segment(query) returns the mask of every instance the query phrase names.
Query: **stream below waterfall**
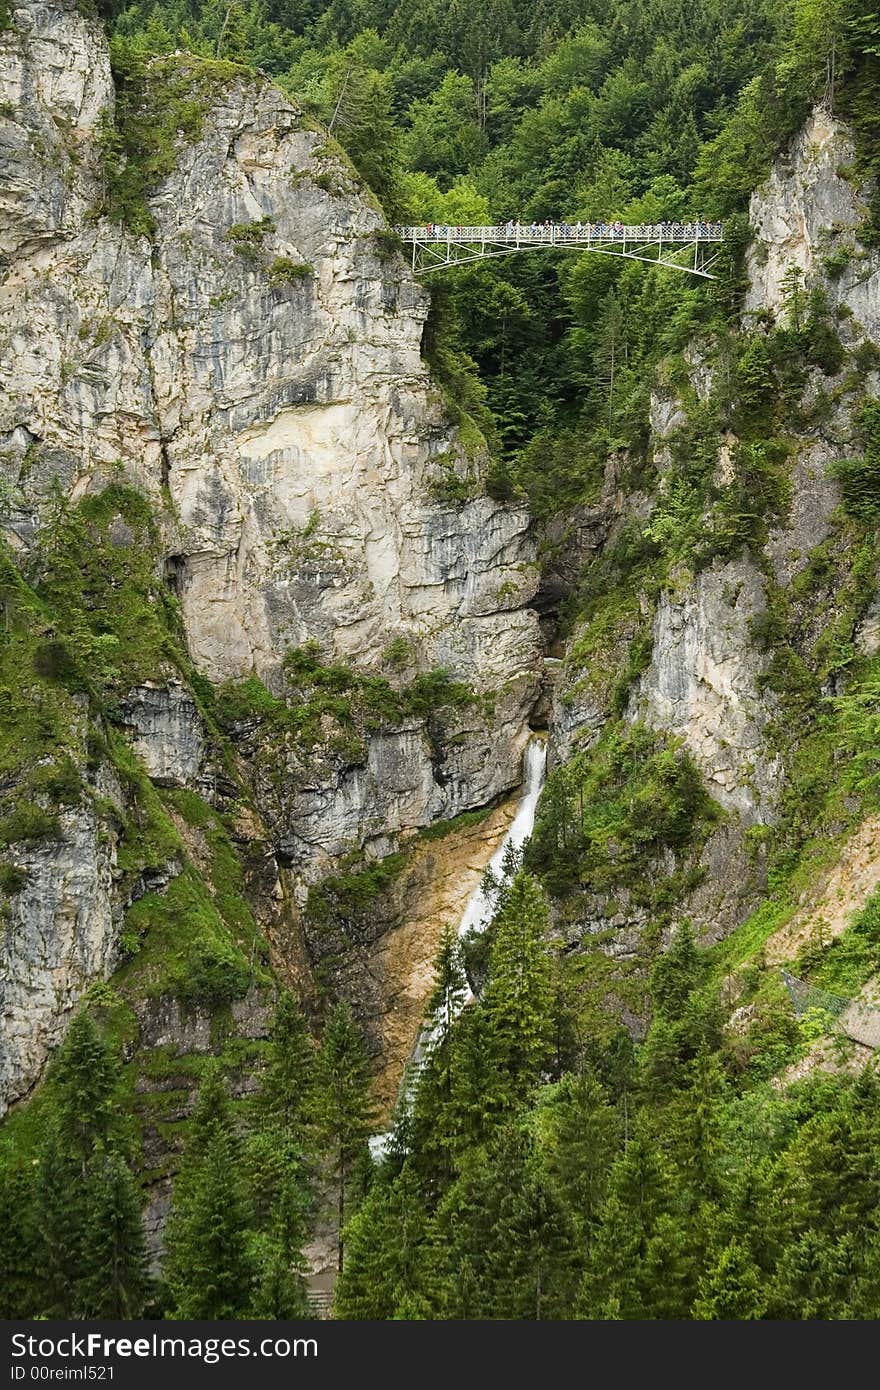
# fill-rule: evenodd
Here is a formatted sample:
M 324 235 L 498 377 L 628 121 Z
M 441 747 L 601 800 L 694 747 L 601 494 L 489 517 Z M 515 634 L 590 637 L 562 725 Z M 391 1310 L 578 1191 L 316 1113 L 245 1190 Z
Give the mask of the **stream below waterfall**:
M 532 834 L 537 806 L 546 778 L 547 745 L 544 738 L 534 734 L 525 748 L 523 794 L 514 817 L 503 839 L 489 860 L 484 877 L 467 901 L 457 929 L 459 939 L 470 933 L 485 931 L 492 920 L 500 890 L 508 880 L 507 868 L 509 852 L 520 851 Z M 405 1104 L 414 1091 L 424 1060 L 437 1032 L 437 1026 L 430 1018 L 424 1024 L 417 1038 L 401 1088 L 401 1101 Z M 390 1132 L 383 1132 L 370 1137 L 370 1151 L 374 1160 L 380 1161 L 386 1153 Z M 462 1009 L 474 999 L 473 993 L 469 991 L 462 1003 Z M 494 887 L 487 886 L 487 876 L 491 885 L 494 881 Z

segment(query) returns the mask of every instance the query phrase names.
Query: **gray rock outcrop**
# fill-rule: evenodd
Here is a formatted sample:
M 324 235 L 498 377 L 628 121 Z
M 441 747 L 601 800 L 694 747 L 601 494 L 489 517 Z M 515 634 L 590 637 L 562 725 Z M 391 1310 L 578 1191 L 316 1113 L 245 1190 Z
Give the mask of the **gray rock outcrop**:
M 123 724 L 150 777 L 160 786 L 183 787 L 195 782 L 201 765 L 204 743 L 200 717 L 193 697 L 179 683 L 162 686 L 151 683 L 133 688 L 124 704 L 122 714 Z
M 775 799 L 780 766 L 767 751 L 764 734 L 773 697 L 760 690 L 758 679 L 764 663 L 751 638 L 748 622 L 764 609 L 763 578 L 750 560 L 737 560 L 702 571 L 680 595 L 662 593 L 654 623 L 652 661 L 639 681 L 630 712 L 642 714 L 650 723 L 682 738 L 703 772 L 711 795 L 726 809 L 738 811 L 745 824 L 766 820 Z
M 851 136 L 836 118 L 821 106 L 815 109 L 789 150 L 777 160 L 768 180 L 752 195 L 749 217 L 754 235 L 747 257 L 749 284 L 743 307 L 747 316 L 766 311 L 778 318 L 784 307 L 783 281 L 792 265 L 801 270 L 808 281 L 822 280 L 833 305 L 845 304 L 854 318 L 849 332 L 880 341 L 880 256 L 861 247 L 857 235 L 868 208 L 852 180 L 855 153 Z
M 116 962 L 117 940 L 113 895 L 114 843 L 112 837 L 100 834 L 100 820 L 89 806 L 80 806 L 59 813 L 57 835 L 42 841 L 11 846 L 8 858 L 23 875 L 22 889 L 10 896 L 0 927 L 0 1116 L 11 1100 L 26 1092 L 41 1072 L 50 1053 L 63 1036 L 73 1010 L 91 980 L 107 978 Z

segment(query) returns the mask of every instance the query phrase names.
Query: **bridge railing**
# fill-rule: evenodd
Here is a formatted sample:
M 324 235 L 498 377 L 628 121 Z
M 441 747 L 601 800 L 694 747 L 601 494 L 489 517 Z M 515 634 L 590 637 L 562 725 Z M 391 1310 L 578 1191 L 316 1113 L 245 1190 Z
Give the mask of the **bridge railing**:
M 723 224 L 698 221 L 689 223 L 671 223 L 626 225 L 617 222 L 532 224 L 507 223 L 483 226 L 439 224 L 416 226 L 399 226 L 395 230 L 405 243 L 501 243 L 588 244 L 598 241 L 652 243 L 668 243 L 721 242 L 723 238 Z

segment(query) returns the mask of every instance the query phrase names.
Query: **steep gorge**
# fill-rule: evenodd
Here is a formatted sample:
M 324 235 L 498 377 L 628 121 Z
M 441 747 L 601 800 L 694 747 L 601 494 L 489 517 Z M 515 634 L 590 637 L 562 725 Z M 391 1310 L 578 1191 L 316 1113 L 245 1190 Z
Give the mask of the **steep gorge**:
M 0 694 L 7 717 L 2 766 L 3 922 L 0 1111 L 31 1093 L 79 1002 L 87 993 L 124 1044 L 142 1129 L 157 1233 L 204 1057 L 221 1054 L 239 1097 L 253 1091 L 278 979 L 319 1013 L 321 995 L 349 997 L 369 1037 L 385 1111 L 418 1030 L 435 948 L 507 828 L 531 723 L 549 723 L 552 773 L 530 859 L 551 893 L 554 934 L 575 975 L 590 1025 L 645 1035 L 647 969 L 681 920 L 692 920 L 704 944 L 724 940 L 764 905 L 769 964 L 794 954 L 774 944 L 811 883 L 810 834 L 829 863 L 864 809 L 834 765 L 803 771 L 813 710 L 847 690 L 850 668 L 878 653 L 876 554 L 842 504 L 836 466 L 866 449 L 861 412 L 879 393 L 880 259 L 858 240 L 866 208 L 846 173 L 854 158 L 849 133 L 820 107 L 752 202 L 743 317 L 723 333 L 698 334 L 652 386 L 646 456 L 622 447 L 610 457 L 600 495 L 542 540 L 525 504 L 486 495 L 486 450 L 469 420 L 460 423 L 420 356 L 429 299 L 397 253 L 380 212 L 338 147 L 267 80 L 207 59 L 154 59 L 153 81 L 173 114 L 173 164 L 148 191 L 149 236 L 115 216 L 110 131 L 115 97 L 103 30 L 71 5 L 18 4 L 0 40 L 4 86 L 0 98 L 0 452 L 7 657 Z M 824 298 L 811 312 L 825 345 L 796 370 L 770 365 L 745 410 L 743 350 L 791 327 L 794 265 Z M 555 566 L 581 601 L 560 658 L 546 664 L 538 611 L 553 592 Z M 575 845 L 573 806 L 608 812 L 609 786 L 631 764 L 612 834 Z M 688 798 L 685 824 L 663 820 L 668 787 Z M 760 1025 L 762 1001 L 748 1001 L 736 1026 Z M 779 844 L 798 868 L 780 892 Z M 743 989 L 733 935 L 730 994 Z

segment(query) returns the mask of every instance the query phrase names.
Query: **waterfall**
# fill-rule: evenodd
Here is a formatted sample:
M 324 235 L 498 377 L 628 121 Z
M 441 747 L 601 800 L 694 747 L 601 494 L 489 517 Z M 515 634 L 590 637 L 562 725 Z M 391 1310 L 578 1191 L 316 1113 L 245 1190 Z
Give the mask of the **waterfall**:
M 545 740 L 534 736 L 528 743 L 525 754 L 524 792 L 513 821 L 506 835 L 489 862 L 488 868 L 497 882 L 503 883 L 503 868 L 505 857 L 509 849 L 520 850 L 530 837 L 534 826 L 537 805 L 545 780 L 547 750 Z M 498 892 L 486 894 L 481 883 L 468 900 L 458 928 L 458 936 L 463 937 L 468 931 L 484 931 L 493 916 Z
M 485 931 L 492 920 L 500 890 L 507 880 L 505 861 L 509 850 L 519 851 L 531 836 L 534 827 L 537 805 L 545 782 L 547 750 L 545 739 L 533 735 L 525 749 L 523 794 L 510 827 L 487 865 L 487 872 L 491 873 L 495 886 L 487 892 L 482 881 L 468 899 L 457 929 L 459 939 L 469 933 Z M 424 1023 L 417 1039 L 401 1091 L 401 1100 L 405 1104 L 413 1094 L 426 1055 L 438 1031 L 438 1025 L 430 1019 Z M 373 1159 L 379 1161 L 386 1153 L 389 1134 L 382 1133 L 371 1136 L 370 1149 Z M 461 1007 L 465 1007 L 474 997 L 470 990 Z

